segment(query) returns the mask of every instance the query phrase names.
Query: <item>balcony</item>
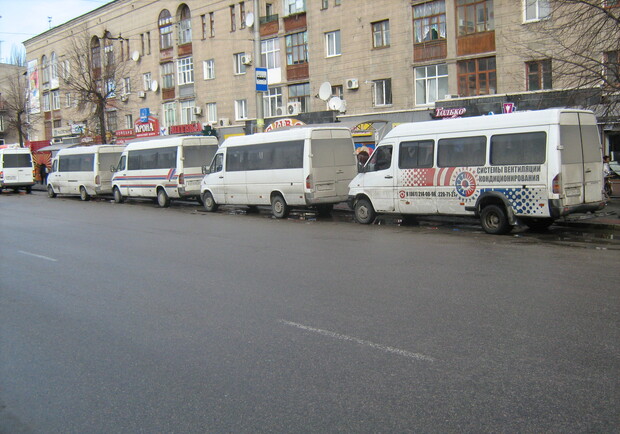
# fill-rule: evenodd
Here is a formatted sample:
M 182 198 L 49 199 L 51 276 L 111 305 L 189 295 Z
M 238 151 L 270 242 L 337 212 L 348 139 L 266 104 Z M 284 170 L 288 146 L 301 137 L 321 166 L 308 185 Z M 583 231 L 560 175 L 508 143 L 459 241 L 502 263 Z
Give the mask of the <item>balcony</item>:
M 277 15 L 273 15 L 262 17 L 260 17 L 260 33 L 261 37 L 269 36 L 277 34 L 279 31 L 279 15 L 275 14 Z
M 300 80 L 309 78 L 309 67 L 308 62 L 294 65 L 287 65 L 286 69 L 287 71 L 287 80 L 290 81 Z
M 414 45 L 414 61 L 420 62 L 437 59 L 445 59 L 447 56 L 447 43 L 445 39 L 441 39 L 439 40 L 429 41 L 417 44 Z
M 296 14 L 287 16 L 283 18 L 283 21 L 285 32 L 292 32 L 298 30 L 302 30 L 307 27 L 306 12 Z
M 495 43 L 495 31 L 487 31 L 489 32 L 475 33 L 470 35 L 459 37 L 457 39 L 457 55 L 461 56 L 492 52 L 496 50 Z

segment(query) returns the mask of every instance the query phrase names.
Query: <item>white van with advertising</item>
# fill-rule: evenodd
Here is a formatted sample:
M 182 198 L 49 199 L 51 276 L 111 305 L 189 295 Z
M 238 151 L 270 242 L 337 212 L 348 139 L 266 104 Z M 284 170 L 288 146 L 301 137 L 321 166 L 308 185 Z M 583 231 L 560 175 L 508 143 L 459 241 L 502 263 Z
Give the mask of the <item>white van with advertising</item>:
M 200 200 L 200 184 L 203 176 L 202 168 L 210 163 L 218 147 L 217 137 L 209 136 L 167 136 L 169 137 L 134 141 L 129 143 L 122 154 L 112 178 L 112 190 L 115 202 L 120 204 L 126 198 L 156 198 L 159 207 L 169 207 L 171 199 L 186 198 Z
M 31 152 L 29 148 L 23 148 L 18 145 L 5 145 L 6 147 L 0 149 L 0 192 L 4 189 L 12 189 L 17 192 L 21 187 L 30 194 L 32 187 L 35 183 L 34 172 L 34 165 Z
M 52 168 L 47 181 L 47 190 L 49 198 L 54 198 L 57 194 L 66 195 L 79 195 L 82 201 L 87 201 L 93 196 L 111 194 L 112 190 L 111 178 L 112 174 L 110 167 L 117 164 L 125 146 L 121 145 L 91 145 L 60 149 L 52 161 Z
M 315 207 L 322 215 L 330 213 L 335 203 L 346 201 L 349 183 L 357 173 L 353 139 L 349 129 L 338 127 L 305 127 L 301 128 L 227 138 L 215 156 L 202 182 L 201 189 L 204 206 L 207 211 L 216 211 L 219 205 L 245 205 L 250 206 L 271 205 L 273 215 L 277 218 L 287 217 L 291 207 Z
M 604 207 L 602 192 L 602 151 L 596 119 L 593 112 L 565 109 L 546 110 L 487 116 L 402 124 L 391 130 L 379 144 L 359 175 L 350 184 L 349 203 L 355 211 L 355 218 L 360 223 L 373 223 L 377 213 L 412 215 L 469 215 L 479 217 L 484 231 L 493 234 L 507 233 L 520 222 L 534 229 L 547 229 L 557 218 L 576 212 L 594 211 Z

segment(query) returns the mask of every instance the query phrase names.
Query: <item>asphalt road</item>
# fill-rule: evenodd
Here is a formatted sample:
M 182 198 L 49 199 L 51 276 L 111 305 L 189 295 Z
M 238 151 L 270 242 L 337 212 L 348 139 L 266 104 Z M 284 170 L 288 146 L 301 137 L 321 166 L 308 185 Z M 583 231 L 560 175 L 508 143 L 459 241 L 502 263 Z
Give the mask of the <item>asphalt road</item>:
M 207 214 L 188 206 L 159 209 L 149 202 L 119 203 L 47 198 L 42 194 L 0 196 L 0 432 L 72 433 L 199 432 L 617 432 L 620 428 L 620 289 L 618 285 L 618 251 L 540 242 L 523 242 L 523 238 L 490 236 L 478 230 L 455 231 L 388 225 L 363 226 L 340 220 L 274 220 L 265 215 Z

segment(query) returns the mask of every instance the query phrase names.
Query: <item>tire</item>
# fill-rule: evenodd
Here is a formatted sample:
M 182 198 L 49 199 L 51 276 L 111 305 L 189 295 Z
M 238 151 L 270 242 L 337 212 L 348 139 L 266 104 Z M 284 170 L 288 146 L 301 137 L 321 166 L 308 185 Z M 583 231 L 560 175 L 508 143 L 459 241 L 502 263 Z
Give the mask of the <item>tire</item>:
M 57 195 L 54 190 L 52 186 L 48 184 L 47 189 L 47 193 L 49 198 L 56 198 L 57 196 Z
M 290 211 L 289 207 L 282 196 L 278 194 L 272 197 L 271 203 L 272 213 L 275 217 L 279 219 L 286 218 Z
M 166 208 L 170 206 L 170 199 L 167 194 L 165 190 L 161 188 L 157 190 L 157 202 L 158 206 L 162 208 Z
M 202 200 L 204 209 L 208 212 L 216 212 L 219 206 L 218 205 L 215 201 L 210 191 L 205 191 L 202 196 Z
M 90 200 L 90 196 L 83 185 L 80 188 L 80 198 L 82 201 L 86 201 Z
M 333 204 L 324 204 L 320 205 L 317 205 L 317 211 L 319 216 L 324 217 L 330 217 L 333 210 Z
M 554 222 L 554 218 L 521 218 L 522 222 L 532 231 L 544 231 L 548 229 Z
M 361 224 L 369 224 L 373 223 L 376 217 L 376 213 L 370 201 L 365 198 L 361 198 L 355 202 L 354 211 L 355 220 Z
M 489 234 L 499 235 L 508 233 L 511 228 L 507 218 L 506 213 L 502 207 L 495 205 L 488 205 L 482 209 L 480 217 L 481 224 L 485 232 Z
M 118 187 L 114 187 L 113 191 L 113 195 L 114 201 L 115 203 L 119 204 L 124 202 L 124 199 Z

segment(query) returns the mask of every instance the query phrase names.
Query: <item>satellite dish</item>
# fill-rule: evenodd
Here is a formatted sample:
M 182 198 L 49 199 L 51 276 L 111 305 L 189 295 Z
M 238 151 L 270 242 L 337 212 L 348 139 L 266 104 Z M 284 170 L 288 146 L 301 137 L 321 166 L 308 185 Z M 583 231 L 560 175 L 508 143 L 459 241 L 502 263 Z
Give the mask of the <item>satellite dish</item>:
M 156 92 L 158 89 L 158 82 L 155 80 L 154 79 L 151 83 L 151 91 Z
M 134 51 L 132 54 L 132 60 L 136 62 L 140 59 L 140 55 L 139 51 Z
M 332 90 L 331 85 L 329 82 L 323 82 L 320 87 L 318 95 L 320 99 L 324 101 L 328 101 L 330 99 Z
M 251 27 L 254 23 L 254 15 L 251 11 L 246 14 L 245 23 L 247 27 Z
M 328 103 L 328 107 L 332 110 L 340 110 L 341 106 L 342 108 L 343 100 L 338 97 L 333 97 L 329 99 Z

